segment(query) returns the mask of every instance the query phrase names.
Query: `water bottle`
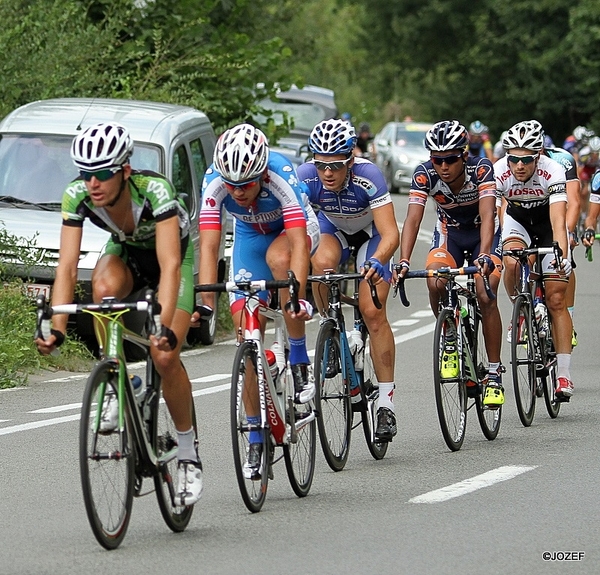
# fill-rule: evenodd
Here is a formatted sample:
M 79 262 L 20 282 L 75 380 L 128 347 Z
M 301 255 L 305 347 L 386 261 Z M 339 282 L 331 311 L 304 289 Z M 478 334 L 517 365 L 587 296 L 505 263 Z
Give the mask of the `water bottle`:
M 130 375 L 130 380 L 132 384 L 135 396 L 138 403 L 140 403 L 144 395 L 145 387 L 142 380 L 139 376 L 135 375 Z
M 276 354 L 270 349 L 266 349 L 265 352 L 266 357 L 273 382 L 276 382 L 279 371 L 279 366 L 278 368 Z
M 536 299 L 534 303 L 534 307 L 536 322 L 538 326 L 539 336 L 542 338 L 546 337 L 548 328 L 547 309 L 544 303 L 537 299 Z
M 354 357 L 354 361 L 355 369 L 359 371 L 363 369 L 364 363 L 364 344 L 360 330 L 355 327 L 352 331 L 347 334 L 350 350 L 351 353 Z

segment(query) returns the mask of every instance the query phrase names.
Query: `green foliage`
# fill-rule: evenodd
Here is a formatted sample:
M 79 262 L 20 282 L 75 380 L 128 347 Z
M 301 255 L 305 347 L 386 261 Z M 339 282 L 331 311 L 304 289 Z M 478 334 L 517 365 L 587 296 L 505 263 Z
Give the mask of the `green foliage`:
M 11 282 L 4 282 L 0 290 L 0 316 L 2 320 L 0 324 L 0 389 L 26 384 L 29 374 L 36 370 L 43 369 L 50 369 L 81 370 L 90 368 L 92 358 L 88 350 L 80 342 L 68 337 L 61 349 L 61 354 L 56 357 L 51 356 L 43 357 L 37 351 L 33 342 L 36 318 L 34 302 L 24 294 L 23 284 L 19 279 Z
M 36 236 L 29 238 L 15 236 L 8 232 L 4 226 L 2 221 L 0 221 L 0 253 L 2 256 L 0 259 L 0 281 L 12 278 L 15 274 L 16 270 L 16 262 L 18 262 L 20 267 L 24 269 L 24 274 L 28 274 L 35 265 L 44 265 L 48 262 L 44 253 L 36 244 Z

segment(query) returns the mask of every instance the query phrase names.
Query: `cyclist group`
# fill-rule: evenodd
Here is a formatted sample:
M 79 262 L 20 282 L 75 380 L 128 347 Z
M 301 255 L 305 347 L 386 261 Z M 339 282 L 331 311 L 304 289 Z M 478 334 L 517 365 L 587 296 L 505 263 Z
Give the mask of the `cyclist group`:
M 406 275 L 429 195 L 436 201 L 438 217 L 426 266 L 430 269 L 463 264 L 465 258 L 487 276 L 492 290 L 496 294 L 503 267 L 506 292 L 514 293 L 516 268 L 513 260 L 502 261 L 502 248 L 545 246 L 557 240 L 565 256 L 558 262 L 548 255 L 543 263 L 548 307 L 555 329 L 558 377 L 557 397 L 567 399 L 574 393 L 569 370 L 573 328 L 567 304 L 568 281 L 572 270 L 569 236 L 575 225 L 568 209 L 572 203 L 564 167 L 552 157 L 565 151 L 545 150 L 543 129 L 537 121 L 520 122 L 505 132 L 502 142 L 506 154 L 492 165 L 490 145 L 478 155 L 468 130 L 456 120 L 438 122 L 427 133 L 425 143 L 431 158 L 415 169 L 401 240 L 392 200 L 383 175 L 371 161 L 355 155 L 357 139 L 353 126 L 340 118 L 317 123 L 307 140 L 313 158 L 295 169 L 285 157 L 270 150 L 265 134 L 250 124 L 240 124 L 224 132 L 217 141 L 213 161 L 203 178 L 200 220 L 200 283 L 215 283 L 224 208 L 234 219 L 234 242 L 229 274 L 235 279 L 286 279 L 290 269 L 299 280 L 300 308 L 286 313 L 296 404 L 311 402 L 315 394 L 315 383 L 306 347 L 305 322 L 313 316 L 313 307 L 304 297 L 310 267 L 315 275 L 340 266 L 353 256 L 365 279 L 359 289 L 359 306 L 370 335 L 372 360 L 379 385 L 375 438 L 380 442 L 391 441 L 398 431 L 394 406 L 395 342 L 385 309 L 393 277 Z M 189 324 L 199 320 L 199 312 L 193 309 L 193 250 L 189 239 L 189 214 L 168 180 L 156 173 L 135 171 L 128 163 L 134 147 L 126 128 L 116 123 L 93 125 L 74 139 L 71 154 L 80 176 L 65 189 L 60 253 L 52 304 L 72 302 L 83 222 L 87 218 L 113 235 L 92 277 L 94 302 L 108 296 L 123 298 L 145 285 L 158 289 L 162 331 L 152 338 L 152 357 L 164 383 L 164 395 L 178 433 L 178 479 L 175 496 L 181 505 L 193 505 L 202 495 L 202 465 L 197 454 L 191 416 L 191 384 L 179 357 Z M 504 404 L 501 357 L 502 326 L 496 300 L 487 296 L 481 277 L 476 278 L 489 366 L 484 405 L 493 408 Z M 259 478 L 263 443 L 258 430 L 252 431 L 244 475 L 249 479 Z M 65 340 L 66 316 L 58 316 L 50 338 L 35 340 L 41 353 L 50 353 Z M 441 377 L 456 377 L 456 349 L 449 346 L 444 352 Z M 594 229 L 600 206 L 600 185 L 592 186 L 592 206 L 588 220 Z M 117 427 L 109 397 L 102 414 L 103 432 Z M 249 423 L 261 421 L 256 398 L 245 398 Z M 318 312 L 325 316 L 328 298 L 315 283 L 313 293 Z M 236 327 L 241 324 L 243 299 L 231 298 L 230 305 Z M 441 293 L 434 282 L 428 284 L 431 309 L 437 314 Z M 212 313 L 216 302 L 206 293 L 203 313 Z M 375 307 L 367 281 L 375 286 L 382 308 Z M 471 131 L 481 139 L 481 125 L 471 125 Z M 394 267 L 391 262 L 399 247 L 401 261 Z M 268 306 L 270 294 L 264 291 L 259 297 Z

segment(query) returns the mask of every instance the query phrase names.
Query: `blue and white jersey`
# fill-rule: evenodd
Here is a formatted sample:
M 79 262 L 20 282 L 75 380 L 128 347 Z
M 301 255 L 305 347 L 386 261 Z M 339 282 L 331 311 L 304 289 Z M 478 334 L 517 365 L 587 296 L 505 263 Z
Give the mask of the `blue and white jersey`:
M 566 180 L 567 182 L 579 179 L 578 178 L 577 171 L 577 165 L 574 157 L 566 149 L 554 147 L 544 148 L 544 154 L 562 165 L 565 171 Z
M 200 214 L 200 229 L 212 229 L 220 231 L 222 227 L 221 214 L 222 205 L 235 219 L 236 231 L 238 226 L 258 234 L 268 234 L 296 227 L 306 227 L 307 216 L 302 195 L 306 190 L 304 185 L 300 182 L 292 165 L 284 156 L 275 152 L 270 152 L 266 173 L 261 180 L 261 190 L 252 205 L 248 207 L 239 206 L 229 193 L 219 173 L 211 165 L 205 174 L 202 186 L 202 202 Z
M 600 204 L 600 168 L 595 171 L 592 177 L 590 183 L 590 196 L 589 201 L 592 203 Z
M 393 202 L 386 185 L 385 180 L 380 170 L 372 162 L 358 157 L 354 159 L 354 164 L 348 171 L 346 182 L 340 191 L 332 191 L 325 188 L 319 178 L 316 167 L 310 162 L 305 163 L 297 168 L 298 178 L 308 186 L 308 196 L 311 204 L 318 206 L 321 214 L 339 230 L 349 235 L 371 227 L 373 223 L 372 210 Z

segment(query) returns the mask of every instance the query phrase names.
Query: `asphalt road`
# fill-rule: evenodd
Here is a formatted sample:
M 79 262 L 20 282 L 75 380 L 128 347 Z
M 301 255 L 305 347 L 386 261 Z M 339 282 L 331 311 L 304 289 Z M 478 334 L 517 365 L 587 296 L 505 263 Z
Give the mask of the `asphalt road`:
M 232 340 L 187 353 L 184 360 L 193 381 L 200 431 L 200 450 L 205 470 L 205 492 L 185 533 L 173 534 L 164 526 L 153 492 L 134 501 L 132 521 L 122 546 L 115 552 L 104 551 L 96 542 L 87 523 L 79 481 L 78 454 L 78 421 L 85 374 L 42 374 L 32 378 L 28 387 L 0 392 L 0 574 L 161 573 L 165 572 L 299 574 L 476 574 L 598 573 L 600 569 L 599 488 L 600 401 L 598 392 L 598 320 L 596 291 L 600 281 L 600 260 L 589 263 L 578 248 L 578 290 L 575 323 L 580 339 L 571 362 L 576 394 L 555 421 L 550 419 L 541 400 L 531 428 L 523 428 L 517 416 L 509 374 L 505 375 L 506 401 L 499 437 L 491 443 L 482 436 L 474 411 L 469 413 L 465 443 L 458 453 L 449 452 L 439 430 L 433 395 L 431 359 L 433 321 L 424 284 L 416 279 L 407 284 L 411 307 L 405 310 L 397 299 L 387 302 L 397 341 L 396 392 L 399 432 L 383 461 L 375 462 L 368 453 L 360 427 L 353 435 L 347 467 L 340 473 L 331 472 L 318 449 L 317 469 L 310 495 L 297 499 L 289 485 L 283 463 L 277 464 L 262 512 L 249 514 L 238 492 L 231 455 L 227 392 L 234 352 Z M 424 261 L 434 214 L 430 205 L 413 262 Z M 398 221 L 404 220 L 406 197 L 395 197 Z M 504 322 L 508 322 L 510 306 L 502 288 L 500 300 Z M 318 324 L 313 320 L 308 327 L 309 349 L 314 345 Z M 509 349 L 504 345 L 503 362 L 509 366 Z

